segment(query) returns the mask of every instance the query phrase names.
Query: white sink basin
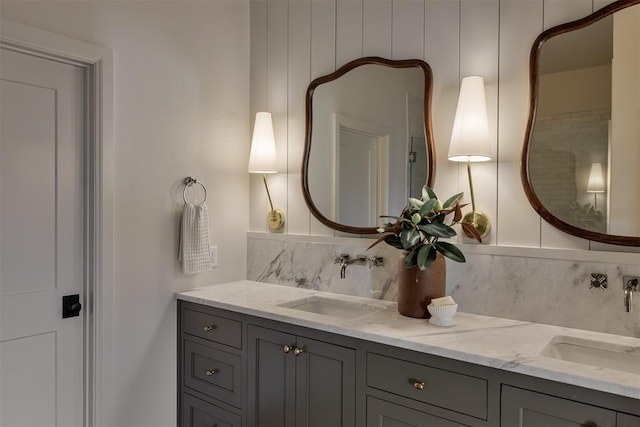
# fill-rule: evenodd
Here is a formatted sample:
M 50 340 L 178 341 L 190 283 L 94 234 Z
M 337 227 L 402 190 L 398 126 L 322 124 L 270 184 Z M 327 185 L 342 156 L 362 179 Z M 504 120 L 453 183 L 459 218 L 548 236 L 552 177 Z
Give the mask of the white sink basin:
M 597 367 L 615 370 L 640 375 L 640 347 L 634 347 L 568 336 L 559 335 L 554 337 L 547 345 L 540 354 L 547 357 L 574 362 Z
M 333 317 L 342 318 L 354 318 L 375 312 L 384 307 L 372 304 L 348 301 L 318 296 L 309 297 L 280 304 L 279 306 Z

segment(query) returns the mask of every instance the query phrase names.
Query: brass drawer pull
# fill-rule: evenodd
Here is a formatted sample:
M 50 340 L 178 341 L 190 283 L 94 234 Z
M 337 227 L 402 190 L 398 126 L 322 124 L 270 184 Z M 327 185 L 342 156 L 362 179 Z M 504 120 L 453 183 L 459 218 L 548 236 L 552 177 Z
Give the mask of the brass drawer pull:
M 291 351 L 292 347 L 288 345 L 284 345 L 283 348 L 284 353 L 289 353 Z
M 212 376 L 219 371 L 215 369 L 212 370 L 207 370 L 206 373 L 207 376 Z
M 205 325 L 203 328 L 204 331 L 207 332 L 211 331 L 217 328 L 216 327 L 215 325 Z
M 305 351 L 304 348 L 300 348 L 296 347 L 294 350 L 294 352 L 295 356 L 299 356 L 301 354 Z
M 425 385 L 426 384 L 422 381 L 414 381 L 413 383 L 413 387 L 418 390 L 423 390 Z

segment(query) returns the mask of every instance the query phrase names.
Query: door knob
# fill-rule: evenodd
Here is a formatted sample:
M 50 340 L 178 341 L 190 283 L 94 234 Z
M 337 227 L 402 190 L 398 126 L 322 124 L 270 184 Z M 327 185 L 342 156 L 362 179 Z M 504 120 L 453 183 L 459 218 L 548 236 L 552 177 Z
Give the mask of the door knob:
M 304 352 L 304 348 L 300 348 L 296 347 L 294 350 L 294 354 L 297 356 L 298 356 Z
M 65 318 L 71 317 L 75 317 L 79 316 L 79 314 L 82 308 L 78 294 L 63 296 L 62 307 L 62 317 Z

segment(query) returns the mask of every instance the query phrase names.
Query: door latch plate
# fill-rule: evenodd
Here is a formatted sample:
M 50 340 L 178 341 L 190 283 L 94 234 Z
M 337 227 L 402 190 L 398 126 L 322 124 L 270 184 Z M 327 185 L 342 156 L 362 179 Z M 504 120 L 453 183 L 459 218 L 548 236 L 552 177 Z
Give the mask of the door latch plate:
M 75 294 L 73 295 L 69 295 L 63 296 L 62 305 L 62 317 L 65 318 L 74 317 L 78 317 L 82 307 L 80 300 L 79 294 Z

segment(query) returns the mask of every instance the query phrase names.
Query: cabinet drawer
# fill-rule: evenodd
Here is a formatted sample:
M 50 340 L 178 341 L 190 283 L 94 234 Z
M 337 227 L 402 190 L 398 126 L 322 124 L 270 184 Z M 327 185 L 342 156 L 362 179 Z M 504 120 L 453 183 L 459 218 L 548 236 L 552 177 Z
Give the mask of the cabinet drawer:
M 382 400 L 367 395 L 367 416 L 366 425 L 372 427 L 418 427 L 427 426 L 450 427 L 459 427 L 464 425 L 406 407 Z
M 617 427 L 627 427 L 640 426 L 640 417 L 621 413 L 617 413 Z
M 616 413 L 611 410 L 542 393 L 503 385 L 501 393 L 501 424 L 505 426 L 522 427 L 555 426 L 616 426 Z
M 416 363 L 372 353 L 367 353 L 367 382 L 368 386 L 436 406 L 482 419 L 487 419 L 487 381 L 483 379 L 427 366 Z
M 184 386 L 190 388 L 234 406 L 240 408 L 242 400 L 241 391 L 242 366 L 240 357 L 229 353 L 186 340 L 184 348 Z
M 237 414 L 230 412 L 204 401 L 187 394 L 183 394 L 182 403 L 182 415 L 181 426 L 187 427 L 215 426 L 220 427 L 241 427 L 241 417 Z
M 188 334 L 192 335 L 215 342 L 240 349 L 242 346 L 242 328 L 241 323 L 242 322 L 189 309 L 183 310 L 183 331 Z

